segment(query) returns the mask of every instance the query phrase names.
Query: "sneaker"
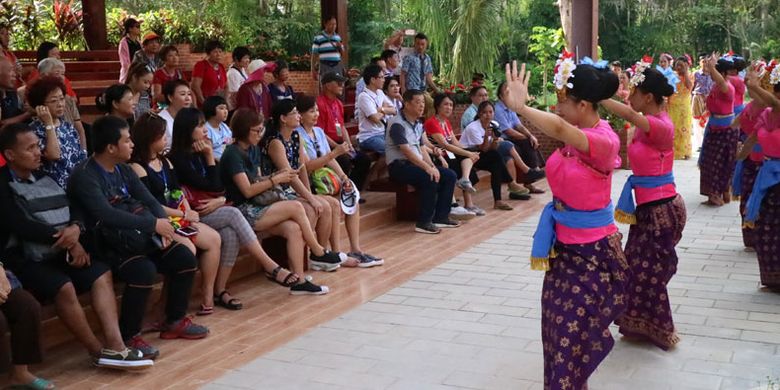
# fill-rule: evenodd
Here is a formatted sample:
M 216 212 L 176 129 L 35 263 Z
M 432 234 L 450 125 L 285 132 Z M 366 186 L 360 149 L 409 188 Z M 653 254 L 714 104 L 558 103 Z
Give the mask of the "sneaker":
M 474 206 L 470 207 L 465 208 L 470 212 L 474 213 L 477 216 L 484 216 L 486 215 L 486 211 L 477 206 Z
M 358 267 L 363 268 L 368 268 L 376 266 L 380 266 L 384 264 L 384 260 L 376 258 L 363 253 L 355 252 L 350 252 L 349 256 L 359 259 Z
M 347 260 L 347 255 L 343 253 L 332 252 L 328 250 L 324 250 L 324 254 L 321 256 L 317 256 L 311 251 L 309 257 L 309 263 L 311 268 L 318 270 L 322 270 L 328 272 L 334 271 L 339 268 L 340 264 Z
M 95 361 L 95 365 L 99 367 L 126 370 L 142 370 L 147 369 L 153 366 L 154 362 L 150 359 L 145 358 L 143 352 L 137 349 L 130 348 L 126 348 L 122 351 L 116 351 L 108 349 L 102 349 L 99 356 Z
M 475 218 L 476 214 L 470 211 L 463 207 L 459 206 L 452 206 L 450 213 L 450 218 L 457 220 L 469 220 Z
M 461 179 L 456 182 L 457 187 L 464 191 L 472 193 L 476 193 L 477 192 L 470 181 L 471 180 L 465 179 Z
M 135 350 L 140 351 L 145 359 L 155 359 L 160 356 L 160 351 L 156 348 L 145 341 L 140 335 L 136 335 L 128 340 L 125 340 L 125 345 L 130 348 Z
M 544 170 L 540 169 L 530 169 L 524 176 L 523 182 L 527 184 L 533 183 L 545 177 L 546 175 Z
M 186 339 L 200 339 L 204 338 L 208 335 L 209 331 L 207 327 L 193 323 L 189 317 L 185 317 L 180 320 L 171 324 L 166 324 L 165 329 L 160 334 L 160 339 L 175 339 L 179 338 Z
M 419 223 L 415 225 L 415 232 L 427 234 L 437 234 L 441 232 L 440 228 L 438 227 L 434 224 L 433 223 L 421 224 L 420 225 Z
M 329 288 L 326 286 L 320 286 L 315 284 L 310 281 L 312 280 L 311 276 L 307 276 L 302 283 L 296 284 L 290 287 L 290 295 L 323 295 L 329 293 Z
M 461 226 L 461 223 L 457 221 L 449 219 L 446 220 L 437 222 L 434 222 L 434 225 L 438 228 L 457 228 Z
M 528 193 L 509 192 L 509 198 L 513 200 L 522 200 L 526 201 L 531 199 L 531 195 Z
M 520 195 L 529 195 L 531 191 L 527 188 L 517 185 L 514 186 L 517 187 L 513 189 L 510 185 L 509 190 L 510 196 L 511 194 Z

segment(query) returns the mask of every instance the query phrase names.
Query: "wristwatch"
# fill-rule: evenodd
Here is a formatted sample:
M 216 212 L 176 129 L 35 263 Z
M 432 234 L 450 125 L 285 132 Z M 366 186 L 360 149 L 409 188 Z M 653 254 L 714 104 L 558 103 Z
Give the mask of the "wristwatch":
M 45 130 L 54 130 L 55 128 L 55 126 L 53 125 L 46 125 L 45 128 Z

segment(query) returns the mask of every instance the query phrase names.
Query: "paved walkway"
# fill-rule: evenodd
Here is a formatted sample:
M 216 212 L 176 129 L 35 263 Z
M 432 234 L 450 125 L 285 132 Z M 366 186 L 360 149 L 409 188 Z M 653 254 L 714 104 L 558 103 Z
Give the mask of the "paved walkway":
M 529 269 L 528 256 L 537 217 L 532 217 L 359 307 L 207 385 L 206 389 L 405 389 L 542 389 L 542 363 L 540 335 L 540 297 L 542 274 Z M 620 341 L 590 380 L 590 389 L 768 389 L 768 382 L 780 383 L 780 295 L 760 288 L 755 254 L 743 252 L 736 203 L 717 209 L 698 204 L 704 199 L 698 195 L 698 171 L 693 160 L 676 164 L 677 186 L 685 198 L 689 219 L 678 252 L 680 258 L 678 272 L 670 284 L 670 297 L 681 342 L 671 353 L 646 345 Z M 613 192 L 615 199 L 628 172 L 620 171 L 615 175 Z

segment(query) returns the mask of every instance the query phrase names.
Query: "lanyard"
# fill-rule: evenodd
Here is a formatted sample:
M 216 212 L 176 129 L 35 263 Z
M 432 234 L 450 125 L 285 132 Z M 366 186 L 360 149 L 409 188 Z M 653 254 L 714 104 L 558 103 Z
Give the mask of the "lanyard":
M 122 176 L 119 166 L 115 166 L 115 170 L 113 174 L 108 172 L 101 166 L 96 161 L 92 160 L 92 164 L 98 172 L 101 175 L 108 186 L 114 188 L 119 188 L 121 194 L 125 197 L 129 196 L 128 188 Z

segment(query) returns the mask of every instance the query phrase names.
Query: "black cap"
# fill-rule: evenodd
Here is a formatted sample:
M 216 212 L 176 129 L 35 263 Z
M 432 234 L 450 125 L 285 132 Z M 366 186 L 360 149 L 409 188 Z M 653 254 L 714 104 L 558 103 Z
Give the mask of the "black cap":
M 340 73 L 336 72 L 331 72 L 324 74 L 321 79 L 321 83 L 324 84 L 335 81 L 342 83 L 346 81 L 346 78 L 341 75 Z

